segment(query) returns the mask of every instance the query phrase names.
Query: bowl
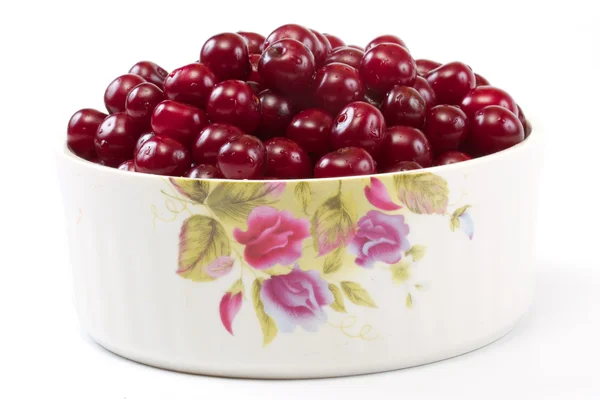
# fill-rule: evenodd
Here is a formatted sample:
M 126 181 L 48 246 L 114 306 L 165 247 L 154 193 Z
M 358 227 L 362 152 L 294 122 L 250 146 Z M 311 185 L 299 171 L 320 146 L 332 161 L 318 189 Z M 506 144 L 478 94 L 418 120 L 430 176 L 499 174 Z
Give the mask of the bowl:
M 403 368 L 448 358 L 479 348 L 508 333 L 530 306 L 533 290 L 533 234 L 541 150 L 537 131 L 520 145 L 492 155 L 462 163 L 399 173 L 320 180 L 263 181 L 196 180 L 139 174 L 102 167 L 80 159 L 64 147 L 57 155 L 68 230 L 78 316 L 84 328 L 97 343 L 114 353 L 145 364 L 183 372 L 233 377 L 272 378 L 307 378 L 352 375 Z

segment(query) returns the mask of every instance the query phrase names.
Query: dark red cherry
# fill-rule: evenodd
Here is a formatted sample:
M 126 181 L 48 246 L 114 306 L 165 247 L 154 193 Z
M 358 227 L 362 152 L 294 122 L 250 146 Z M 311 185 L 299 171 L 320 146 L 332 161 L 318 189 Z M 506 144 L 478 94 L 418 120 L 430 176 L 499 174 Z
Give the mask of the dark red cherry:
M 442 65 L 441 63 L 425 59 L 417 59 L 415 61 L 417 69 L 417 74 L 422 77 L 426 76 L 429 72 L 437 68 Z
M 311 29 L 310 30 L 317 38 L 322 48 L 325 53 L 325 58 L 331 53 L 332 49 L 331 45 L 327 38 L 321 33 L 315 30 Z
M 464 111 L 468 118 L 471 118 L 480 109 L 489 105 L 498 105 L 506 108 L 518 116 L 518 110 L 517 105 L 511 96 L 504 90 L 490 86 L 478 86 L 472 90 L 465 96 L 460 105 L 461 109 Z
M 427 110 L 433 107 L 437 104 L 436 101 L 435 93 L 427 81 L 421 76 L 417 76 L 413 88 L 419 92 L 419 93 L 425 101 Z
M 289 139 L 281 137 L 277 137 L 269 140 L 264 143 L 266 150 L 266 175 L 282 179 L 294 179 L 309 178 L 312 173 L 312 163 L 307 153 L 296 143 Z
M 314 170 L 314 178 L 324 178 L 350 176 L 367 175 L 376 173 L 376 166 L 375 162 L 369 153 L 362 148 L 352 147 L 346 147 L 324 155 L 316 164 Z
M 258 72 L 258 65 L 260 58 L 260 54 L 250 54 L 249 57 L 249 61 L 251 65 L 251 72 L 247 80 L 248 81 L 256 82 L 256 83 L 260 84 L 262 81 L 259 73 Z
M 330 137 L 333 121 L 331 116 L 323 110 L 313 108 L 305 110 L 294 116 L 286 131 L 286 137 L 299 144 L 307 153 L 320 157 L 329 152 L 331 148 L 330 143 Z
M 117 78 L 110 83 L 107 88 L 104 95 L 104 102 L 107 109 L 111 114 L 125 111 L 125 105 L 127 96 L 130 90 L 141 83 L 146 82 L 143 78 L 134 74 L 126 74 Z
M 338 37 L 330 34 L 325 33 L 324 35 L 330 43 L 332 50 L 338 49 L 337 48 L 345 46 L 345 42 Z
M 432 162 L 432 153 L 430 144 L 423 132 L 418 129 L 406 126 L 390 126 L 387 130 L 386 138 L 381 147 L 377 161 L 380 168 L 385 168 L 396 164 L 401 161 L 414 161 L 425 167 L 431 166 Z
M 416 65 L 408 50 L 398 44 L 390 43 L 383 43 L 373 47 L 367 51 L 362 59 L 359 71 L 365 86 L 369 89 L 382 94 L 386 93 L 393 87 L 397 85 L 410 86 L 414 84 L 416 77 Z
M 237 127 L 232 125 L 218 123 L 214 123 L 205 127 L 196 137 L 192 145 L 192 159 L 195 164 L 216 164 L 218 152 L 223 145 L 229 141 L 239 136 L 244 135 L 244 132 Z
M 119 112 L 106 117 L 98 127 L 95 137 L 94 142 L 96 153 L 101 160 L 108 166 L 114 167 L 131 158 L 135 144 L 140 134 L 139 126 L 124 112 Z
M 340 63 L 346 64 L 357 69 L 360 67 L 361 60 L 364 56 L 364 52 L 358 49 L 345 46 L 346 47 L 340 47 L 332 51 L 326 60 L 324 64 L 330 64 L 335 62 Z
M 90 160 L 96 157 L 94 144 L 94 140 L 98 127 L 107 116 L 106 114 L 94 109 L 82 109 L 73 114 L 69 121 L 67 131 L 67 144 L 73 153 L 85 159 Z
M 434 160 L 434 165 L 438 166 L 452 164 L 469 160 L 473 159 L 468 155 L 459 151 L 450 151 L 443 153 Z
M 200 108 L 204 108 L 212 90 L 217 83 L 217 78 L 213 72 L 205 65 L 200 63 L 192 63 L 179 68 L 171 72 L 165 80 L 164 85 L 165 95 L 170 99 L 178 102 L 188 104 Z
M 191 161 L 189 152 L 185 146 L 175 140 L 168 137 L 154 137 L 145 142 L 136 154 L 134 159 L 135 163 L 135 168 L 137 172 L 169 176 L 183 176 L 190 167 Z
M 306 46 L 314 56 L 315 64 L 317 67 L 323 64 L 327 56 L 326 49 L 321 44 L 315 34 L 308 29 L 302 26 L 294 24 L 287 24 L 276 29 L 266 38 L 264 45 L 265 49 L 281 39 L 293 39 L 298 41 Z
M 489 86 L 490 84 L 488 80 L 480 75 L 476 73 L 475 72 L 476 86 Z
M 228 179 L 259 179 L 264 175 L 266 164 L 266 151 L 262 142 L 256 137 L 249 135 L 241 135 L 229 141 L 220 148 L 217 158 L 217 167 L 223 176 Z
M 515 145 L 524 140 L 524 131 L 523 126 L 516 115 L 502 106 L 490 105 L 476 112 L 471 124 L 470 143 L 476 155 L 484 155 L 491 154 L 506 149 Z
M 248 52 L 251 54 L 261 54 L 263 49 L 262 47 L 265 41 L 265 37 L 257 33 L 253 32 L 243 32 L 241 31 L 236 33 L 243 37 L 246 43 L 248 48 Z
M 171 100 L 165 100 L 158 105 L 154 110 L 151 119 L 151 124 L 152 130 L 157 137 L 170 137 L 188 147 L 190 146 L 195 136 L 208 124 L 208 120 L 204 111 L 198 108 Z
M 246 80 L 250 72 L 250 67 L 248 55 L 248 47 L 244 38 L 238 34 L 234 33 L 222 33 L 211 37 L 205 42 L 201 50 L 200 57 L 200 62 L 208 67 L 217 77 L 220 81 L 233 79 Z
M 117 169 L 125 171 L 133 172 L 137 172 L 135 171 L 135 167 L 134 160 L 129 160 L 125 161 L 118 166 Z
M 426 103 L 422 96 L 414 88 L 403 86 L 394 86 L 387 94 L 381 106 L 381 111 L 385 118 L 387 125 L 398 125 L 411 126 L 419 129 L 423 127 L 426 111 Z
M 260 124 L 257 130 L 257 136 L 264 140 L 277 136 L 283 136 L 293 117 L 292 103 L 285 96 L 268 89 L 258 95 L 260 103 L 260 114 L 261 112 Z
M 462 100 L 476 85 L 475 77 L 472 71 L 466 64 L 459 62 L 452 62 L 443 65 L 429 72 L 426 77 L 427 81 L 431 86 L 435 93 L 438 104 L 443 104 L 458 105 Z
M 253 81 L 247 81 L 248 86 L 250 87 L 255 95 L 257 95 L 264 90 L 261 84 L 258 83 Z
M 517 105 L 518 113 L 518 117 L 523 126 L 524 130 L 524 138 L 527 138 L 531 133 L 532 127 L 530 122 L 528 121 L 519 105 Z
M 380 170 L 381 173 L 385 173 L 398 172 L 414 170 L 422 169 L 424 167 L 419 164 L 413 161 L 401 161 L 391 166 L 381 169 Z
M 384 117 L 379 109 L 365 102 L 352 102 L 342 109 L 335 119 L 331 133 L 331 142 L 333 149 L 339 149 L 347 147 L 360 147 L 364 149 L 373 156 L 376 157 L 380 147 L 385 140 L 386 132 L 386 125 Z
M 262 83 L 271 88 L 276 89 L 284 93 L 292 94 L 303 93 L 310 89 L 315 71 L 315 59 L 309 48 L 297 40 L 291 39 L 282 39 L 266 48 L 262 54 L 259 61 L 258 68 Z
M 206 164 L 200 164 L 193 167 L 186 172 L 184 176 L 189 178 L 200 179 L 218 179 L 223 177 L 219 171 L 215 166 Z
M 457 150 L 465 140 L 468 134 L 468 120 L 466 115 L 460 108 L 448 105 L 439 105 L 430 109 L 427 114 L 424 128 L 424 132 L 428 139 L 435 153 L 440 153 L 452 150 Z
M 164 81 L 168 74 L 168 72 L 161 67 L 155 63 L 150 61 L 140 61 L 134 65 L 130 68 L 129 73 L 141 76 L 145 80 L 158 86 L 162 91 Z
M 405 42 L 398 37 L 394 35 L 383 35 L 377 37 L 370 42 L 368 44 L 366 47 L 366 51 L 368 51 L 372 48 L 380 44 L 385 43 L 390 43 L 399 45 L 405 48 L 406 49 L 408 49 L 405 43 Z
M 126 111 L 128 116 L 135 122 L 142 127 L 149 127 L 152 114 L 156 106 L 165 99 L 163 91 L 155 84 L 148 82 L 144 82 L 133 88 L 129 93 L 126 100 Z
M 216 85 L 212 92 L 207 103 L 206 111 L 211 122 L 216 122 L 225 123 L 237 126 L 245 132 L 250 133 L 254 132 L 260 122 L 260 102 L 250 86 L 243 81 L 235 80 L 227 80 Z
M 364 89 L 358 71 L 354 68 L 348 65 L 340 63 L 333 63 L 323 66 L 317 73 L 314 84 L 313 99 L 316 106 L 333 114 L 336 114 L 346 105 L 354 101 L 362 100 L 364 96 Z
M 140 135 L 135 144 L 133 154 L 135 155 L 139 149 L 146 141 L 155 136 L 153 132 L 149 131 L 151 132 L 147 132 Z

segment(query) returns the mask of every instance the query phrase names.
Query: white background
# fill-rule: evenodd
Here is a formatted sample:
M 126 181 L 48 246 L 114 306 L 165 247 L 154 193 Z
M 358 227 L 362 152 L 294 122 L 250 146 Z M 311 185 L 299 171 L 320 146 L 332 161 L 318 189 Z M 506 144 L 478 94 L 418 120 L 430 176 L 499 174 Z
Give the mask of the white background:
M 4 1 L 0 7 L 0 233 L 0 398 L 121 399 L 322 399 L 523 398 L 600 398 L 599 356 L 600 322 L 599 201 L 600 93 L 600 14 L 589 1 L 548 2 L 510 1 L 365 1 L 352 5 L 350 1 L 207 1 L 71 1 Z M 126 361 L 99 348 L 79 328 L 74 311 L 64 222 L 55 174 L 53 153 L 63 139 L 70 114 L 83 106 L 101 109 L 104 87 L 138 60 L 151 59 L 169 70 L 196 60 L 204 39 L 220 31 L 253 30 L 266 34 L 278 26 L 292 21 L 341 36 L 347 43 L 364 45 L 374 36 L 390 32 L 403 38 L 416 58 L 466 62 L 496 85 L 510 91 L 534 123 L 534 130 L 545 138 L 545 165 L 540 184 L 541 198 L 537 218 L 538 290 L 532 311 L 511 334 L 482 350 L 451 360 L 397 372 L 343 379 L 291 382 L 248 381 L 208 378 L 167 372 Z

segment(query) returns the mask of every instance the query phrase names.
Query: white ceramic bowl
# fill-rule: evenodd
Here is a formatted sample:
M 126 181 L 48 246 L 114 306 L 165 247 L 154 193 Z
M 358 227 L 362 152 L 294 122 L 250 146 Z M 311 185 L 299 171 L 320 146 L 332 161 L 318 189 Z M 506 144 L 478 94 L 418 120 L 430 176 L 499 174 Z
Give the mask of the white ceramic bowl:
M 533 297 L 533 232 L 541 142 L 536 132 L 521 144 L 500 153 L 459 164 L 393 174 L 312 181 L 265 182 L 172 180 L 157 176 L 125 172 L 88 163 L 63 149 L 58 158 L 74 275 L 77 311 L 82 325 L 92 338 L 110 351 L 145 364 L 185 372 L 236 377 L 277 378 L 299 378 L 349 375 L 403 368 L 455 356 L 485 345 L 506 334 L 526 311 Z

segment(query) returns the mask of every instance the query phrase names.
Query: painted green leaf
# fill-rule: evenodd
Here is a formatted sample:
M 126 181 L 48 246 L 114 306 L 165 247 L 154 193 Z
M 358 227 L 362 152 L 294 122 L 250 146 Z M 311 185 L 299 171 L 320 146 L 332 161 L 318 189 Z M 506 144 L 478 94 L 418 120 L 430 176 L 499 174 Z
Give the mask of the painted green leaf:
M 448 198 L 449 192 L 447 182 L 439 176 L 429 173 L 420 173 L 416 174 L 402 174 L 394 176 L 394 183 L 397 191 L 398 199 L 410 210 L 415 213 L 422 214 L 445 214 L 448 204 Z
M 231 252 L 229 239 L 221 223 L 211 217 L 200 215 L 194 215 L 185 220 L 182 225 L 180 232 L 179 254 L 178 265 L 179 267 L 177 273 L 184 278 L 204 282 L 216 279 L 208 274 L 205 268 L 213 261 L 219 257 L 224 256 L 229 256 Z
M 244 288 L 242 279 L 240 278 L 234 282 L 228 291 L 228 292 L 232 294 L 232 296 L 237 294 L 241 292 L 243 293 L 244 292 Z
M 361 286 L 358 283 L 349 281 L 344 281 L 340 283 L 343 292 L 349 300 L 353 303 L 357 305 L 368 307 L 375 308 L 377 307 L 368 292 Z
M 471 207 L 471 205 L 467 205 L 461 207 L 455 210 L 451 217 L 453 217 L 457 218 L 464 214 L 464 213 L 467 209 Z
M 253 303 L 255 310 L 263 335 L 263 346 L 265 346 L 272 342 L 278 332 L 278 330 L 274 320 L 266 314 L 264 310 L 264 306 L 260 298 L 261 287 L 264 280 L 258 277 L 253 283 L 252 288 L 252 297 Z
M 294 195 L 296 199 L 302 207 L 304 213 L 308 216 L 308 208 L 312 199 L 312 190 L 310 184 L 307 182 L 300 182 L 296 184 L 294 191 Z
M 411 274 L 410 268 L 412 262 L 407 259 L 403 259 L 398 263 L 390 267 L 392 275 L 392 280 L 396 283 L 401 284 L 405 282 L 410 278 Z
M 355 233 L 356 225 L 356 218 L 352 199 L 345 199 L 341 191 L 328 199 L 316 210 L 311 220 L 311 234 L 313 238 L 313 244 L 319 255 L 324 255 L 341 246 L 346 246 L 352 239 Z
M 417 262 L 421 260 L 425 255 L 427 247 L 426 246 L 418 245 L 413 245 L 406 253 L 407 257 L 408 255 L 412 256 L 413 261 Z
M 333 284 L 329 284 L 329 289 L 333 295 L 334 297 L 334 302 L 329 306 L 334 310 L 338 312 L 345 313 L 346 313 L 346 311 L 344 303 L 344 299 L 341 291 L 337 286 Z
M 209 191 L 209 181 L 191 179 L 181 178 L 169 178 L 172 184 L 178 192 L 195 202 L 202 204 L 205 200 L 208 195 Z
M 338 247 L 336 250 L 327 255 L 324 262 L 323 271 L 324 274 L 329 274 L 333 273 L 337 271 L 341 268 L 342 264 L 342 256 L 341 247 Z
M 413 302 L 412 295 L 409 293 L 408 292 L 405 303 L 407 308 L 412 308 L 413 304 Z
M 452 216 L 450 220 L 450 229 L 454 232 L 455 230 L 460 228 L 460 220 L 457 218 L 459 217 Z

